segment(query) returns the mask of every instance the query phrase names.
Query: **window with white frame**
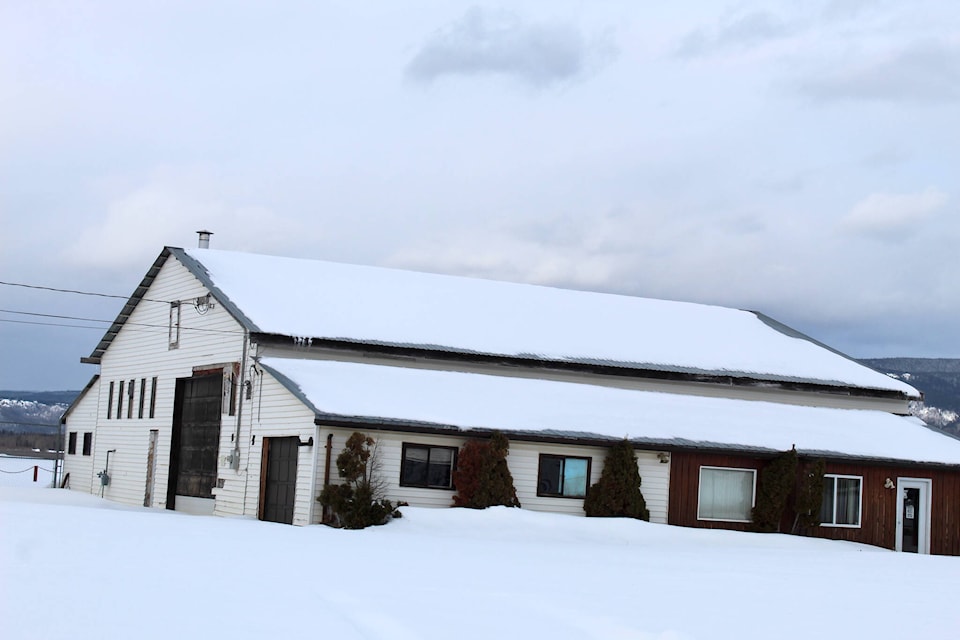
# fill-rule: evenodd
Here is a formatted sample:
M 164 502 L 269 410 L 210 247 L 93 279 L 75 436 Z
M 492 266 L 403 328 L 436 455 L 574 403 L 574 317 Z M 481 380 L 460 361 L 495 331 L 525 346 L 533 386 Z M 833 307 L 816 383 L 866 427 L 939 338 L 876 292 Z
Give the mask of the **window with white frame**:
M 752 469 L 747 469 L 702 466 L 700 470 L 697 519 L 738 522 L 750 522 L 755 499 L 756 471 Z
M 824 479 L 823 496 L 820 514 L 820 521 L 822 526 L 861 527 L 862 477 L 831 474 L 825 474 Z
M 457 447 L 433 446 L 403 443 L 400 484 L 402 486 L 448 489 L 452 488 L 452 473 L 456 464 Z
M 580 498 L 585 497 L 590 471 L 590 458 L 584 457 L 564 456 L 541 454 L 539 463 L 537 496 Z

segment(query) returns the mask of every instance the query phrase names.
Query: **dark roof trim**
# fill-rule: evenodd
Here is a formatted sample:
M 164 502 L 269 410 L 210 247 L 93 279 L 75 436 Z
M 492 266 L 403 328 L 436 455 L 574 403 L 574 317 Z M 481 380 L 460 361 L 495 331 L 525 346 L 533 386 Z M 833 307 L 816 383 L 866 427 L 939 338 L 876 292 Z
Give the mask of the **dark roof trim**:
M 188 254 L 181 248 L 167 247 L 171 254 L 187 268 L 228 312 L 231 316 L 239 322 L 243 328 L 250 332 L 260 331 L 259 327 L 234 304 L 225 293 L 216 286 L 210 278 L 209 273 L 203 265 Z
M 101 375 L 95 374 L 86 385 L 62 415 L 59 421 L 61 425 L 66 424 L 67 417 L 85 396 L 99 379 Z
M 721 374 L 674 369 L 666 367 L 655 369 L 599 362 L 545 360 L 532 356 L 508 356 L 417 346 L 400 346 L 392 344 L 312 337 L 307 344 L 290 336 L 255 332 L 251 337 L 261 345 L 303 349 L 324 349 L 357 352 L 372 355 L 400 358 L 418 358 L 476 364 L 480 364 L 620 377 L 746 387 L 775 387 L 788 391 L 812 392 L 843 396 L 907 400 L 912 398 L 901 391 L 851 386 L 834 385 L 793 378 Z
M 116 318 L 106 332 L 90 356 L 81 359 L 81 363 L 88 364 L 100 364 L 103 355 L 145 295 L 162 267 L 171 253 L 169 248 L 165 247 L 149 269 Z
M 485 438 L 497 430 L 488 428 L 461 428 L 457 426 L 416 421 L 407 421 L 359 416 L 345 416 L 320 412 L 315 416 L 314 425 L 386 432 L 455 436 L 466 438 Z M 731 444 L 695 441 L 677 438 L 665 440 L 638 437 L 627 439 L 636 449 L 684 453 L 737 454 L 757 459 L 771 459 L 783 452 L 775 449 Z M 540 431 L 523 431 L 503 430 L 510 440 L 516 441 L 579 446 L 608 447 L 621 439 L 616 437 L 607 437 L 586 433 L 544 430 Z M 828 461 L 869 463 L 887 467 L 943 469 L 960 470 L 960 465 L 941 463 L 913 461 L 844 454 L 836 452 L 798 449 L 798 455 L 810 459 L 822 458 Z
M 318 415 L 322 413 L 309 399 L 299 386 L 287 376 L 270 366 L 262 363 L 259 360 L 255 359 L 257 366 L 268 372 L 286 389 L 311 411 Z
M 187 268 L 228 312 L 245 328 L 251 332 L 259 329 L 229 299 L 221 290 L 213 285 L 206 270 L 182 249 L 174 247 L 164 247 L 137 287 L 89 357 L 80 358 L 83 364 L 100 364 L 103 355 L 116 337 L 123 326 L 143 299 L 169 257 L 173 256 Z

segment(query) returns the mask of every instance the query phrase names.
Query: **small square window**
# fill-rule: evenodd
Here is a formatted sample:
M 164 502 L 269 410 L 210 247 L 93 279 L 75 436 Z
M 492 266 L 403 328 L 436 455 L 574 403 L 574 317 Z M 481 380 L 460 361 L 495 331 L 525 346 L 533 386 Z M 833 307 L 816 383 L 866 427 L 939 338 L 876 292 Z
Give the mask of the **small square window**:
M 453 447 L 420 445 L 404 443 L 402 450 L 402 458 L 400 486 L 448 489 L 452 488 L 452 472 L 456 467 L 457 448 Z
M 85 432 L 83 435 L 82 451 L 82 455 L 87 456 L 91 455 L 92 450 L 92 446 L 93 432 Z
M 591 459 L 586 457 L 561 456 L 541 454 L 539 461 L 538 483 L 537 496 L 580 498 L 585 497 L 590 473 Z
M 861 527 L 862 478 L 858 476 L 831 475 L 824 475 L 824 484 L 820 520 L 822 526 Z
M 756 470 L 744 469 L 709 467 L 701 467 L 698 496 L 698 519 L 737 522 L 751 522 L 755 497 Z
M 76 455 L 77 443 L 77 432 L 69 432 L 68 436 L 67 454 Z

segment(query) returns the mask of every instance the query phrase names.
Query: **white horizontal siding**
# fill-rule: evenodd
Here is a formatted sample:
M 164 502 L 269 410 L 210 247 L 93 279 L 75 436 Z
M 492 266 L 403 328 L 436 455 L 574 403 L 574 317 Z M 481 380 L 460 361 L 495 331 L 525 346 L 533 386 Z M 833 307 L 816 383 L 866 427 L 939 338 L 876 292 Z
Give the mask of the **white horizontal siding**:
M 143 505 L 146 485 L 150 429 L 158 430 L 153 506 L 166 507 L 175 388 L 177 379 L 191 377 L 195 367 L 215 367 L 241 361 L 244 337 L 242 327 L 218 304 L 201 316 L 191 301 L 208 293 L 196 278 L 174 258 L 169 258 L 163 266 L 149 289 L 101 358 L 99 389 L 88 393 L 96 402 L 97 425 L 92 462 L 92 473 L 102 470 L 106 462 L 106 451 L 116 449 L 110 459 L 111 484 L 104 489 L 104 497 L 128 504 Z M 169 302 L 182 301 L 179 349 L 169 349 Z M 236 423 L 226 407 L 221 424 L 221 443 L 235 432 Z M 148 418 L 153 377 L 158 379 L 154 418 Z M 129 419 L 127 387 L 134 380 L 133 413 Z M 226 482 L 236 482 L 237 472 L 228 467 L 220 471 Z M 120 381 L 125 385 L 122 413 L 116 415 Z M 74 430 L 78 412 L 75 408 L 68 418 L 68 430 Z M 145 384 L 143 419 L 139 417 L 140 389 Z M 100 489 L 97 477 L 93 476 L 90 486 L 91 492 L 98 493 Z M 112 381 L 114 392 L 108 418 L 108 398 Z
M 76 403 L 72 406 L 66 422 L 64 435 L 65 439 L 62 445 L 64 451 L 63 472 L 63 478 L 70 473 L 69 484 L 69 489 L 87 492 L 93 492 L 94 467 L 93 456 L 82 456 L 83 436 L 85 432 L 94 433 L 94 448 L 96 438 L 99 380 L 97 380 Z M 69 435 L 72 431 L 77 434 L 75 455 L 66 453 Z
M 591 458 L 591 486 L 600 479 L 607 448 L 523 442 L 511 442 L 507 460 L 522 507 L 530 510 L 584 515 L 582 498 L 559 498 L 536 495 L 540 454 L 565 455 Z M 399 486 L 403 442 L 422 445 L 462 447 L 466 441 L 465 437 L 443 435 L 368 431 L 377 443 L 377 476 L 384 484 L 386 497 L 394 502 L 403 501 L 418 507 L 450 507 L 455 490 L 428 489 Z M 641 489 L 650 511 L 652 522 L 666 523 L 669 482 L 669 463 L 661 463 L 656 452 L 636 451 L 641 478 Z M 317 446 L 318 474 L 317 494 L 322 490 L 324 459 L 324 449 L 327 434 L 333 433 L 331 457 L 331 483 L 336 484 L 340 482 L 336 468 L 336 458 L 343 450 L 347 439 L 355 430 L 324 426 L 320 433 L 324 441 Z
M 317 521 L 319 508 L 316 504 L 315 463 L 318 458 L 316 452 L 323 449 L 314 424 L 314 414 L 267 372 L 255 374 L 252 380 L 253 396 L 250 401 L 244 401 L 243 425 L 240 436 L 241 468 L 238 472 L 221 470 L 221 476 L 226 478 L 223 488 L 214 490 L 217 497 L 217 513 L 257 516 L 262 477 L 263 438 L 278 437 L 298 437 L 303 443 L 314 437 L 314 447 L 300 446 L 297 467 L 296 496 L 293 525 L 305 525 Z M 229 433 L 221 433 L 221 450 L 228 453 L 233 446 Z M 237 482 L 231 482 L 230 473 L 237 477 Z

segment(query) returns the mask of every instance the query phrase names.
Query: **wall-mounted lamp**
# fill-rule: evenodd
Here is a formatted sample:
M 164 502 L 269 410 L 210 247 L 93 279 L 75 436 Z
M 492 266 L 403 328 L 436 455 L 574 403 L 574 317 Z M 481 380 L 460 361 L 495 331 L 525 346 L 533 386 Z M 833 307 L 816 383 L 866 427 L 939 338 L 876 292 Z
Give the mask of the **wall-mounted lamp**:
M 312 447 L 314 444 L 314 439 L 311 435 L 307 441 L 299 441 L 299 446 L 302 447 Z
M 886 478 L 884 484 L 884 488 L 889 489 L 894 489 L 895 485 L 891 478 L 887 477 L 889 478 Z
M 657 456 L 660 463 L 669 463 L 670 459 L 670 454 L 667 452 L 658 452 Z
M 204 315 L 215 306 L 209 293 L 204 296 L 197 297 L 194 301 L 194 305 L 195 309 L 199 315 Z

